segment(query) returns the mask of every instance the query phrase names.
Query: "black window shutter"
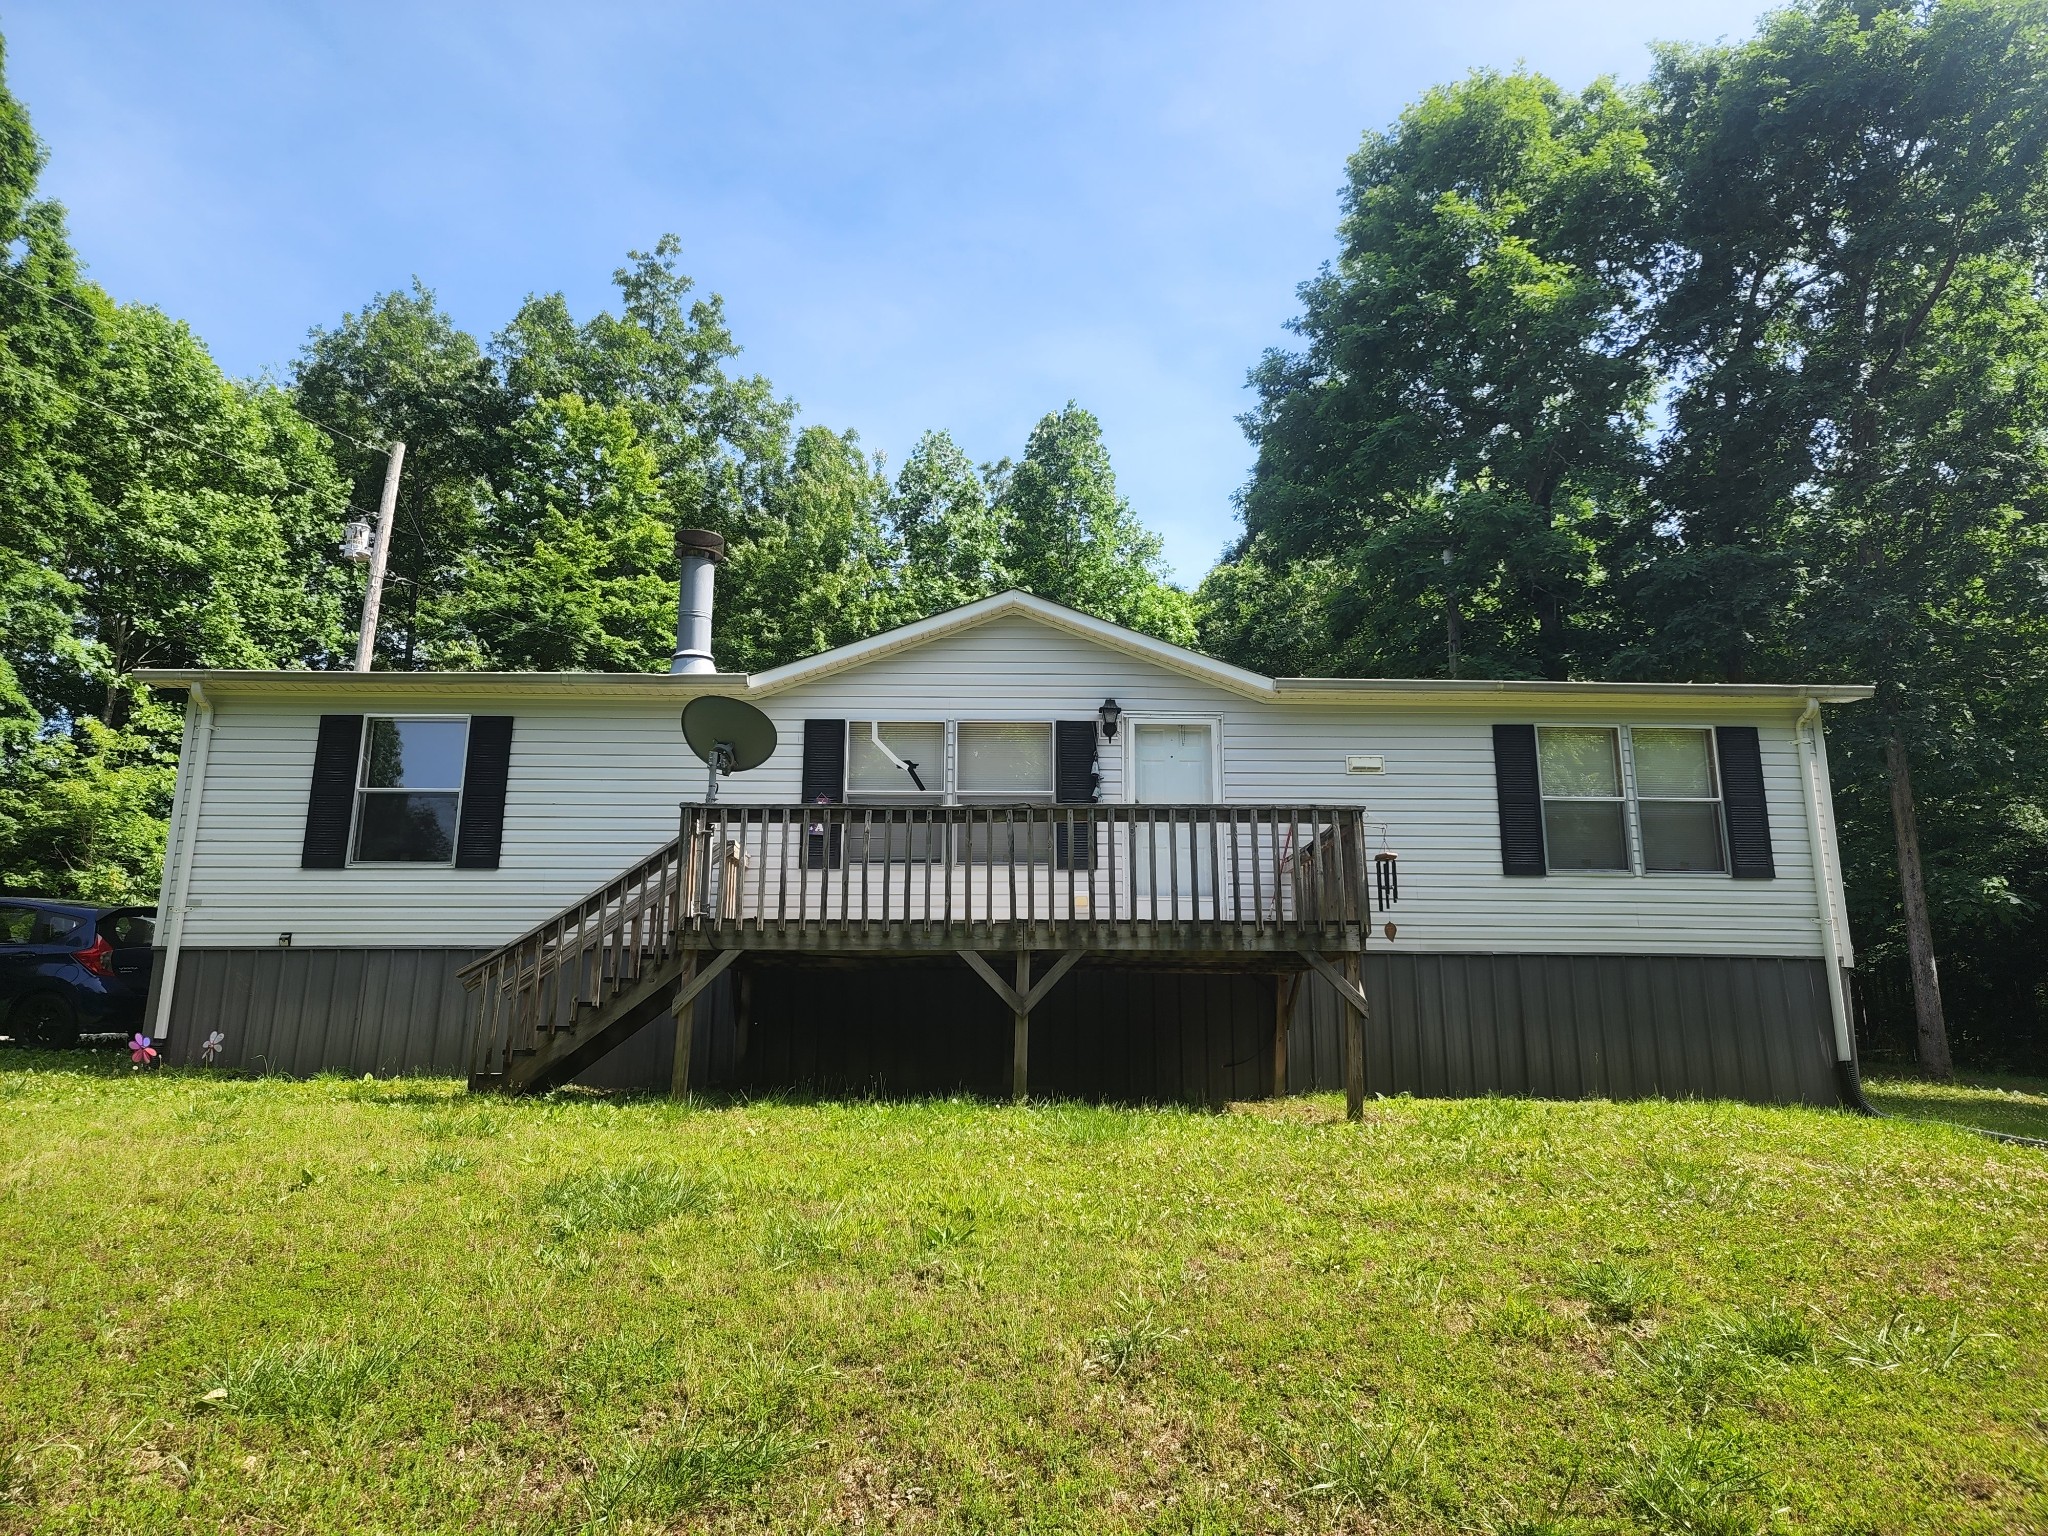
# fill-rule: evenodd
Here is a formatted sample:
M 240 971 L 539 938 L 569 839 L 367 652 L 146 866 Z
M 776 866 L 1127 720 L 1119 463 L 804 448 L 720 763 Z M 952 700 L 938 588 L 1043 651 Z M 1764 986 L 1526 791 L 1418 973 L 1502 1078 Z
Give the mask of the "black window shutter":
M 1757 728 L 1745 726 L 1717 727 L 1716 736 L 1730 857 L 1730 874 L 1737 879 L 1770 879 L 1776 877 Z
M 801 795 L 804 804 L 841 804 L 844 800 L 847 721 L 841 719 L 805 719 Z M 807 863 L 811 868 L 839 867 L 843 830 L 835 825 L 831 830 L 828 862 L 825 836 L 816 832 L 807 837 Z
M 302 847 L 302 868 L 319 869 L 346 868 L 364 717 L 357 714 L 324 714 L 320 717 Z
M 470 719 L 455 861 L 455 868 L 490 870 L 499 869 L 513 723 L 512 716 L 475 716 Z
M 1543 835 L 1542 806 L 1538 769 L 1535 726 L 1527 724 L 1495 724 L 1492 730 L 1503 875 L 1512 876 L 1542 876 L 1547 873 Z
M 1092 804 L 1099 800 L 1099 776 L 1097 770 L 1097 720 L 1096 719 L 1055 721 L 1054 761 L 1056 802 L 1062 805 Z M 1092 868 L 1093 838 L 1086 821 L 1075 817 L 1074 833 L 1079 845 L 1070 861 L 1070 832 L 1066 821 L 1055 814 L 1055 868 Z
M 1095 803 L 1099 798 L 1097 775 L 1097 722 L 1093 719 L 1073 721 L 1055 721 L 1055 800 L 1062 804 Z

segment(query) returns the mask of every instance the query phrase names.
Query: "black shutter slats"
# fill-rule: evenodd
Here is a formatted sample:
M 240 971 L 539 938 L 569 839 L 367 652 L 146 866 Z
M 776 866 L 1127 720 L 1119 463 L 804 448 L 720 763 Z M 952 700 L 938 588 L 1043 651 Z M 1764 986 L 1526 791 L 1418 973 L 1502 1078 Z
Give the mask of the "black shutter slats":
M 1055 721 L 1055 800 L 1062 804 L 1094 804 L 1099 798 L 1097 767 L 1097 723 L 1094 719 Z
M 805 804 L 840 804 L 844 802 L 847 722 L 842 719 L 805 719 L 802 761 L 801 798 Z M 843 832 L 836 826 L 831 829 L 829 860 L 823 834 L 807 834 L 806 857 L 809 868 L 839 867 Z
M 1097 768 L 1098 721 L 1093 719 L 1055 721 L 1054 759 L 1055 801 L 1061 805 L 1089 805 L 1099 801 L 1099 776 Z M 1056 811 L 1054 837 L 1055 868 L 1092 868 L 1093 838 L 1084 821 L 1077 820 L 1078 845 L 1070 856 L 1068 827 Z
M 838 804 L 843 802 L 844 790 L 847 722 L 842 719 L 807 719 L 804 723 L 801 799 L 807 804 Z
M 1543 833 L 1542 804 L 1538 769 L 1535 726 L 1528 724 L 1497 724 L 1492 727 L 1502 865 L 1503 875 L 1515 877 L 1543 876 L 1547 873 Z
M 339 869 L 346 868 L 364 717 L 357 714 L 322 714 L 319 723 L 303 839 L 301 867 L 311 869 Z
M 472 716 L 469 726 L 463 788 L 454 864 L 457 869 L 495 870 L 499 868 L 513 724 L 512 716 Z
M 1729 873 L 1736 879 L 1775 879 L 1769 820 L 1761 763 L 1759 732 L 1754 726 L 1722 726 L 1715 730 L 1729 849 Z

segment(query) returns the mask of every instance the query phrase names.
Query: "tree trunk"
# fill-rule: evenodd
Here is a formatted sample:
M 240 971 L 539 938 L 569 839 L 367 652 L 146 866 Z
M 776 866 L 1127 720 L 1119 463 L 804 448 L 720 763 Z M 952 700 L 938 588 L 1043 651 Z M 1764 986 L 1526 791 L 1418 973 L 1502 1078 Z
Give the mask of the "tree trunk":
M 1909 962 L 1915 1006 L 1918 1062 L 1923 1076 L 1946 1081 L 1953 1072 L 1924 886 L 1915 807 L 1907 748 L 1896 731 L 1887 737 L 1886 753 Z

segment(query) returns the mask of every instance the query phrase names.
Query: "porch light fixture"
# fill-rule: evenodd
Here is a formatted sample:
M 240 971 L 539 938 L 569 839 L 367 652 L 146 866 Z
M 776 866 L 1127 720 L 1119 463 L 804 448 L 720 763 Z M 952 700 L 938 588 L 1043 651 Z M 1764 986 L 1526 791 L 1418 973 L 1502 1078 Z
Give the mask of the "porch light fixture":
M 1111 697 L 1106 699 L 1099 708 L 1098 712 L 1105 740 L 1115 741 L 1122 712 L 1115 699 Z

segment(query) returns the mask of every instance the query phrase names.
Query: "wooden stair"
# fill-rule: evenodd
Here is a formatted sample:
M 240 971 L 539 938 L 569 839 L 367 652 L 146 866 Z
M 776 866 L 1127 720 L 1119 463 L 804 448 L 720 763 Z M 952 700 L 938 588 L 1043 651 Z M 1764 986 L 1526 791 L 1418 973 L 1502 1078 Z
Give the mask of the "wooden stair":
M 589 896 L 458 972 L 459 980 L 478 997 L 469 1083 L 472 1091 L 540 1092 L 567 1082 L 651 1021 L 691 1002 L 724 966 L 699 966 L 700 951 L 678 943 L 681 915 L 691 910 L 691 881 L 678 840 L 668 843 Z

